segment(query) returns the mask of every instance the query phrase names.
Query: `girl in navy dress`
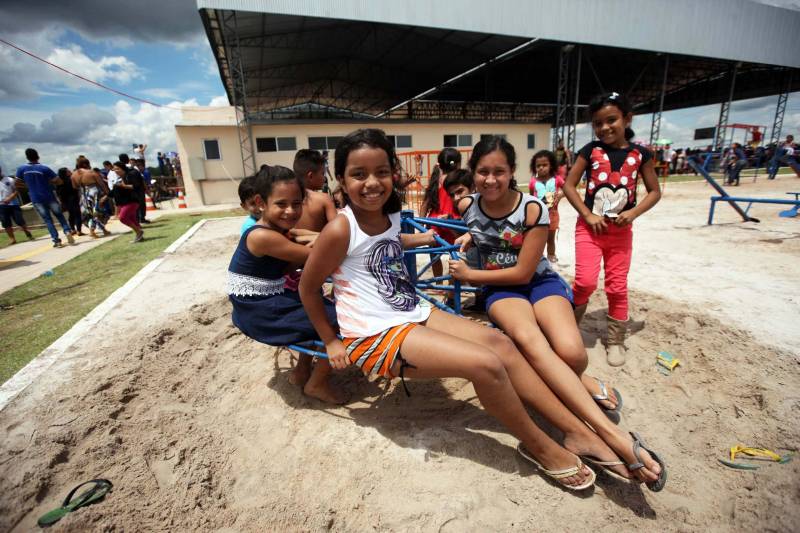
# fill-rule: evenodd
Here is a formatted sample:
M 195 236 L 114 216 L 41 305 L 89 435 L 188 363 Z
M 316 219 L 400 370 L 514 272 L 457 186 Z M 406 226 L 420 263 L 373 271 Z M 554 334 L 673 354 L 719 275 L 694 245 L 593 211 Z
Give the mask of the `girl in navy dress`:
M 254 186 L 256 193 L 254 199 L 262 214 L 258 222 L 243 233 L 229 266 L 227 289 L 233 307 L 232 322 L 247 336 L 262 343 L 274 346 L 282 346 L 314 340 L 319 338 L 304 309 L 297 291 L 298 275 L 297 269 L 304 264 L 311 248 L 291 241 L 289 232 L 301 217 L 305 190 L 301 182 L 288 167 L 273 166 L 255 176 Z M 330 388 L 328 381 L 330 366 L 326 360 L 320 360 L 312 367 L 312 357 L 300 353 L 297 365 L 290 376 L 290 382 L 303 387 L 304 394 L 332 403 L 343 403 L 339 393 Z M 325 313 L 334 324 L 336 315 L 333 303 L 325 299 Z

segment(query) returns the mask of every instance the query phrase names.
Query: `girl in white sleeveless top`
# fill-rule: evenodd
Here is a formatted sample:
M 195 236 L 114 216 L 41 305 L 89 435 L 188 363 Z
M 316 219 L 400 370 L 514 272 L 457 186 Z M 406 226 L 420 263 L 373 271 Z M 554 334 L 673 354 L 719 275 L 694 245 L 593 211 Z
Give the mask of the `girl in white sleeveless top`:
M 325 345 L 331 365 L 338 370 L 355 363 L 366 373 L 390 378 L 398 375 L 412 378 L 460 377 L 471 381 L 484 408 L 521 440 L 518 448 L 525 457 L 542 465 L 540 470 L 570 490 L 586 489 L 594 483 L 595 475 L 576 455 L 589 456 L 616 466 L 622 476 L 627 473 L 612 450 L 593 432 L 558 400 L 516 348 L 511 340 L 499 331 L 460 317 L 421 305 L 402 261 L 402 248 L 431 243 L 431 234 L 404 235 L 400 233 L 400 202 L 391 177 L 399 163 L 393 147 L 381 130 L 367 129 L 352 132 L 337 145 L 335 157 L 335 174 L 347 198 L 348 207 L 325 227 L 316 242 L 301 277 L 300 292 L 309 317 Z M 344 339 L 340 340 L 326 317 L 319 289 L 329 275 L 333 277 L 338 321 Z M 535 408 L 564 433 L 570 450 L 561 447 L 536 426 L 526 411 L 523 402 Z

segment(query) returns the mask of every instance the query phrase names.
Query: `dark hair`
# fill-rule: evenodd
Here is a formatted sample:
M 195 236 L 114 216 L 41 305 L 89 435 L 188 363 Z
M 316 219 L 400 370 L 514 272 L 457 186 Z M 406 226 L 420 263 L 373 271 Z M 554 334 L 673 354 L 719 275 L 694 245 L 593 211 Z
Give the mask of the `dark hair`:
M 293 164 L 293 171 L 298 178 L 304 181 L 308 173 L 317 171 L 323 167 L 325 161 L 322 155 L 319 151 L 310 149 L 301 149 L 296 153 Z
M 66 181 L 69 179 L 67 175 L 69 171 L 69 169 L 65 167 L 62 167 L 58 169 L 58 176 L 62 181 Z
M 617 107 L 623 115 L 627 115 L 632 112 L 632 107 L 629 101 L 621 94 L 617 92 L 610 92 L 597 95 L 589 102 L 588 111 L 590 121 L 594 114 L 602 108 L 608 105 L 612 105 Z M 630 141 L 636 135 L 630 127 L 626 127 L 624 135 L 626 141 Z
M 106 165 L 113 166 L 111 162 L 107 160 L 106 160 L 101 163 L 105 166 Z
M 505 156 L 513 174 L 516 168 L 516 155 L 514 147 L 504 137 L 498 136 L 493 136 L 489 138 L 483 139 L 474 146 L 468 165 L 471 171 L 475 173 L 480 159 L 492 152 L 500 150 Z M 513 176 L 508 187 L 516 190 L 517 186 L 516 181 Z
M 255 175 L 246 177 L 239 183 L 238 190 L 238 194 L 241 203 L 244 203 L 251 198 L 256 195 L 255 185 L 256 177 Z
M 336 177 L 343 182 L 349 153 L 362 147 L 366 147 L 385 150 L 389 164 L 393 172 L 400 168 L 399 161 L 393 146 L 382 130 L 374 128 L 365 128 L 353 131 L 341 139 L 335 148 L 334 161 L 334 169 Z M 402 209 L 402 203 L 393 179 L 393 188 L 391 196 L 383 206 L 383 214 L 396 213 Z M 343 192 L 346 200 L 349 201 L 347 194 Z
M 75 168 L 78 169 L 90 169 L 91 167 L 90 161 L 85 156 L 81 155 L 80 154 L 76 160 Z
M 538 173 L 536 171 L 535 164 L 536 160 L 540 158 L 547 158 L 550 165 L 550 175 L 554 176 L 556 172 L 557 166 L 555 155 L 554 153 L 548 150 L 541 150 L 536 153 L 532 156 L 530 163 L 530 168 L 531 172 L 534 176 Z
M 447 174 L 443 182 L 443 188 L 447 191 L 451 188 L 461 184 L 471 191 L 474 187 L 474 182 L 473 173 L 467 169 L 456 169 Z
M 265 202 L 271 194 L 274 184 L 280 182 L 296 182 L 300 189 L 301 195 L 304 199 L 306 195 L 305 187 L 302 180 L 297 177 L 292 170 L 286 167 L 276 165 L 268 167 L 266 170 L 260 170 L 253 178 L 253 184 L 254 194 L 259 194 Z
M 121 161 L 117 161 L 111 166 L 114 166 L 118 167 L 122 169 L 124 173 L 124 176 L 119 177 L 123 177 L 127 176 L 127 172 L 128 172 L 126 165 Z
M 26 148 L 25 153 L 27 160 L 31 162 L 38 161 L 39 159 L 39 155 L 37 151 L 35 149 L 31 148 Z
M 124 153 L 120 153 L 122 154 L 119 154 L 119 161 L 125 165 L 126 165 L 129 163 L 130 159 L 128 155 Z
M 443 172 L 446 174 L 459 168 L 461 163 L 461 154 L 456 148 L 448 147 L 440 151 L 437 157 L 437 163 L 430 177 L 429 182 L 424 195 L 423 203 L 426 207 L 427 212 L 422 215 L 426 215 L 433 211 L 438 211 L 439 207 L 439 200 L 438 193 L 440 178 Z

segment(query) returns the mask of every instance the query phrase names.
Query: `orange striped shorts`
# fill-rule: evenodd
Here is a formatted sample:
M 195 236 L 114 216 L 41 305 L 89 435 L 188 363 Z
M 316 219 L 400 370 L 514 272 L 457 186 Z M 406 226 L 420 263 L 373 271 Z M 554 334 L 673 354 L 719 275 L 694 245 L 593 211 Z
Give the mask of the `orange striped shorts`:
M 419 324 L 413 323 L 407 323 L 392 327 L 377 334 L 367 337 L 359 337 L 343 338 L 343 343 L 351 363 L 359 367 L 365 375 L 373 375 L 391 378 L 397 377 L 391 374 L 391 369 L 400 352 L 400 348 L 405 338 L 412 329 Z

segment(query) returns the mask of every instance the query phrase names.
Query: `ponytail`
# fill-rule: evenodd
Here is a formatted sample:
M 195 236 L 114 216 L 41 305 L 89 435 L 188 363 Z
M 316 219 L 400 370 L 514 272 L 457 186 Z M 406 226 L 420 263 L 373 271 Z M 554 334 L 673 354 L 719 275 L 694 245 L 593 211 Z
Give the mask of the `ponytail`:
M 628 128 L 625 128 L 624 136 L 626 141 L 631 141 L 634 137 L 635 136 L 634 129 L 633 131 L 630 127 L 626 127 Z
M 442 173 L 440 168 L 437 163 L 434 169 L 429 180 L 429 182 L 424 195 L 423 202 L 424 211 L 423 216 L 427 216 L 434 211 L 438 211 L 439 207 L 439 198 L 438 194 L 440 177 Z

